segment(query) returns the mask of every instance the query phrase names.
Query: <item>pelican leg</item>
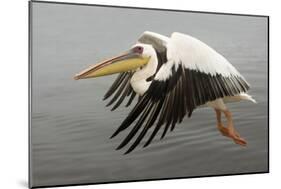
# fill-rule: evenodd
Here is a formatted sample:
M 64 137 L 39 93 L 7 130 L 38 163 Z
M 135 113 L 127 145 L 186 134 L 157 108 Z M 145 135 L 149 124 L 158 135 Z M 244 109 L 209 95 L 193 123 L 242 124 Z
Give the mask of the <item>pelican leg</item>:
M 218 130 L 220 131 L 222 135 L 229 137 L 228 130 L 228 129 L 224 127 L 221 119 L 221 110 L 215 109 L 214 109 L 216 113 L 217 125 Z
M 223 113 L 224 113 L 227 120 L 227 126 L 228 134 L 227 136 L 233 139 L 233 141 L 237 144 L 244 146 L 247 144 L 246 140 L 240 137 L 239 133 L 236 131 L 233 125 L 232 115 L 230 111 L 228 110 L 224 110 Z

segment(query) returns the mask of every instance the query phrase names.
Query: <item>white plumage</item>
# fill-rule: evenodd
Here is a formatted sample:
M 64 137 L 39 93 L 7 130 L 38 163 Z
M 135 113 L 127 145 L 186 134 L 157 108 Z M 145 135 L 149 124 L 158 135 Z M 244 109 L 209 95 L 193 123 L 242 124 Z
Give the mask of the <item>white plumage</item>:
M 242 76 L 238 72 L 222 55 L 218 53 L 213 49 L 201 41 L 191 36 L 175 32 L 172 34 L 170 42 L 173 48 L 175 48 L 174 52 L 173 57 L 177 57 L 177 59 L 182 61 L 185 67 L 194 70 L 198 70 L 205 73 L 213 75 L 220 74 L 226 77 L 233 75 Z

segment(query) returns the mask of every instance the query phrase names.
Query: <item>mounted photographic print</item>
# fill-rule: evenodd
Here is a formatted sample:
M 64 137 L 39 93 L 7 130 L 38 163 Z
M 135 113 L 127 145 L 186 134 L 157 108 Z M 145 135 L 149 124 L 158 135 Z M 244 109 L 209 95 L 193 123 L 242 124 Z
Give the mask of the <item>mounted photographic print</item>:
M 269 69 L 269 40 L 269 16 L 249 15 L 156 9 L 53 2 L 29 1 L 29 79 L 30 83 L 29 128 L 29 187 L 43 187 L 139 181 L 259 173 L 269 173 L 269 94 Z

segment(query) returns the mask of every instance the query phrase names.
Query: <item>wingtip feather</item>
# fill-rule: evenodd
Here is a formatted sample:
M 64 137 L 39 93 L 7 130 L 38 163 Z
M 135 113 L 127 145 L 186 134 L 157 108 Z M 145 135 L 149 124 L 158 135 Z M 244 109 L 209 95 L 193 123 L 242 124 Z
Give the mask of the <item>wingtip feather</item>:
M 110 139 L 114 138 L 119 132 L 118 130 L 114 132 L 110 137 Z

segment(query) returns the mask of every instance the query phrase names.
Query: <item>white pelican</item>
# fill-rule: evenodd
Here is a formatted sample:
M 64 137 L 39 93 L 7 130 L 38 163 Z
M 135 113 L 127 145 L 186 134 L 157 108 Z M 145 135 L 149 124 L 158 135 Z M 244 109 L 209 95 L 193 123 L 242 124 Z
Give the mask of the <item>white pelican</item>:
M 115 94 L 107 105 L 108 106 L 116 102 L 112 109 L 116 109 L 123 101 L 126 97 L 130 97 L 126 105 L 129 106 L 136 95 L 139 96 L 139 100 L 126 118 L 112 136 L 113 137 L 130 126 L 136 121 L 130 132 L 117 149 L 120 149 L 129 143 L 139 130 L 141 130 L 136 139 L 124 154 L 131 152 L 140 142 L 147 133 L 149 129 L 153 130 L 148 139 L 143 146 L 145 147 L 149 145 L 162 126 L 163 128 L 162 139 L 169 128 L 172 131 L 177 123 L 181 123 L 187 113 L 189 118 L 197 107 L 206 106 L 213 108 L 216 114 L 217 124 L 218 130 L 225 136 L 229 137 L 236 143 L 243 146 L 246 146 L 246 140 L 240 137 L 233 125 L 232 114 L 224 103 L 232 101 L 248 100 L 254 102 L 256 101 L 246 93 L 249 89 L 249 85 L 242 75 L 221 55 L 209 46 L 197 39 L 188 35 L 176 32 L 172 34 L 170 38 L 156 33 L 146 31 L 140 37 L 135 45 L 128 51 L 116 57 L 104 61 L 96 65 L 90 67 L 76 75 L 74 79 L 82 79 L 98 77 L 116 73 L 120 73 L 118 77 L 104 96 L 104 100 Z M 227 122 L 225 127 L 222 122 L 221 117 L 222 112 L 225 115 Z

